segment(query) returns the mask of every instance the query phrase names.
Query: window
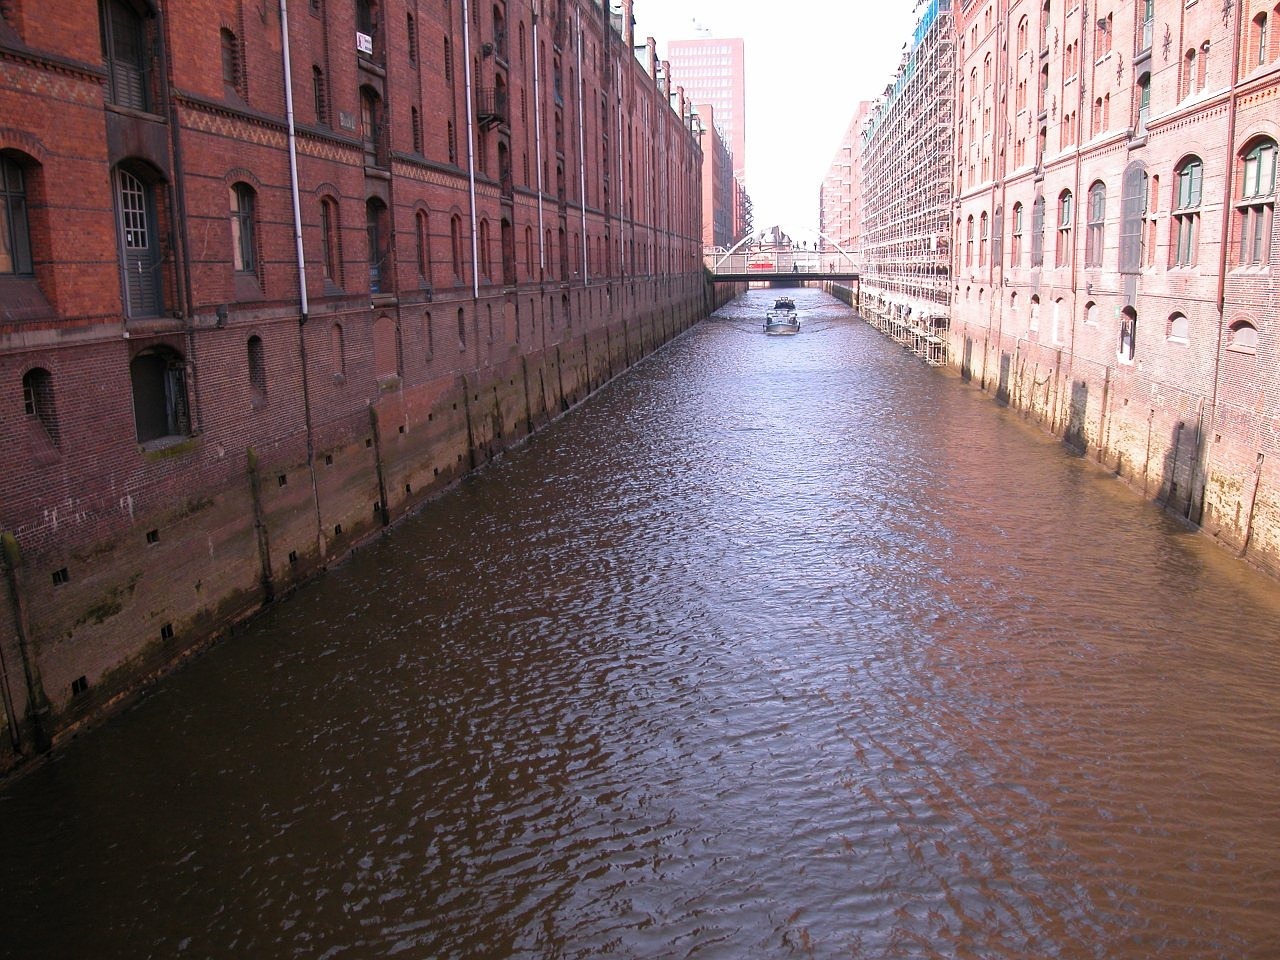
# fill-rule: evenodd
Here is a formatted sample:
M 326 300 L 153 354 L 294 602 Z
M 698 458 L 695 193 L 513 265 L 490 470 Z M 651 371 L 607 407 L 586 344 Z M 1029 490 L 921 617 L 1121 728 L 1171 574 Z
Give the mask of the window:
M 263 340 L 258 336 L 254 335 L 247 340 L 247 362 L 250 390 L 251 403 L 254 409 L 259 409 L 266 405 L 267 387 L 267 381 Z
M 1142 12 L 1139 27 L 1138 53 L 1151 50 L 1154 31 L 1154 10 L 1155 0 L 1140 0 L 1138 5 Z
M 1103 254 L 1106 192 L 1105 186 L 1101 181 L 1097 181 L 1090 188 L 1088 194 L 1088 213 L 1086 237 L 1085 267 L 1101 267 Z
M 1147 176 L 1141 163 L 1134 163 L 1127 168 L 1122 178 L 1121 217 L 1119 243 L 1119 272 L 1124 273 L 1137 273 L 1142 265 L 1143 229 L 1147 198 Z
M 1142 73 L 1138 79 L 1136 87 L 1136 97 L 1134 123 L 1135 135 L 1140 136 L 1145 134 L 1150 111 L 1151 78 L 1149 73 Z
M 335 323 L 331 328 L 330 339 L 331 369 L 335 379 L 342 378 L 345 374 L 345 343 L 343 327 L 340 323 Z
M 1255 354 L 1258 342 L 1258 332 L 1256 327 L 1247 321 L 1238 321 L 1229 327 L 1227 349 L 1233 352 Z
M 163 302 L 158 239 L 155 228 L 156 220 L 155 196 L 151 183 L 138 174 L 148 173 L 139 167 L 137 174 L 122 167 L 116 170 L 117 223 L 124 286 L 126 313 L 131 317 L 156 317 L 163 311 Z
M 1235 207 L 1238 224 L 1237 261 L 1242 266 L 1263 266 L 1269 261 L 1276 181 L 1277 144 L 1274 140 L 1266 139 L 1257 142 L 1246 151 L 1242 158 L 1241 196 Z
M 411 124 L 412 146 L 413 151 L 419 154 L 423 152 L 423 139 L 422 126 L 420 114 L 416 107 L 411 107 Z
M 341 264 L 339 222 L 339 212 L 337 202 L 331 197 L 324 197 L 320 205 L 323 278 L 337 284 L 341 282 L 340 268 Z
M 312 73 L 313 101 L 315 120 L 317 124 L 328 124 L 327 98 L 323 70 L 317 65 L 313 65 Z
M 378 197 L 368 198 L 366 205 L 367 252 L 369 268 L 369 291 L 374 294 L 387 292 L 392 289 L 391 267 L 389 256 L 390 231 L 387 206 Z
M 1073 198 L 1070 190 L 1063 190 L 1058 199 L 1058 215 L 1055 254 L 1055 265 L 1060 267 L 1069 265 L 1071 258 L 1071 234 L 1073 222 Z
M 253 189 L 246 183 L 235 183 L 230 189 L 231 220 L 233 265 L 236 272 L 251 273 L 256 272 L 257 264 L 255 250 L 254 215 L 255 207 L 255 195 Z
M 104 60 L 108 76 L 108 99 L 116 105 L 147 111 L 150 107 L 150 84 L 146 29 L 144 21 L 126 0 L 102 0 L 100 11 Z
M 450 223 L 451 253 L 451 262 L 454 278 L 460 281 L 463 277 L 463 242 L 461 217 L 455 213 L 451 218 Z
M 1109 13 L 1104 17 L 1098 18 L 1096 22 L 1095 41 L 1095 55 L 1099 60 L 1111 52 L 1113 16 Z
M 32 275 L 33 269 L 27 214 L 26 188 L 23 170 L 13 159 L 0 154 L 0 274 Z
M 1045 201 L 1043 197 L 1037 197 L 1033 203 L 1031 223 L 1031 266 L 1036 267 L 1043 265 L 1045 213 Z
M 1018 21 L 1016 36 L 1016 56 L 1020 58 L 1028 49 L 1027 43 L 1028 39 L 1028 17 L 1024 16 Z
M 1250 69 L 1266 64 L 1269 59 L 1269 22 L 1267 13 L 1264 11 L 1255 16 L 1251 25 L 1251 35 L 1246 54 L 1246 68 Z
M 1122 309 L 1117 348 L 1117 355 L 1121 362 L 1132 362 L 1135 356 L 1137 319 L 1136 310 L 1131 306 L 1127 306 Z
M 419 211 L 416 215 L 416 244 L 418 271 L 419 277 L 429 283 L 431 278 L 431 261 L 429 223 L 429 217 L 426 211 Z
M 25 414 L 37 422 L 51 441 L 56 445 L 59 441 L 59 430 L 54 403 L 52 377 L 47 369 L 35 367 L 25 373 L 22 382 Z
M 989 223 L 988 218 L 988 214 L 984 211 L 980 216 L 978 263 L 979 267 L 984 267 L 986 263 L 987 252 L 988 230 Z
M 242 85 L 241 57 L 238 38 L 230 29 L 222 28 L 220 32 L 221 62 L 222 76 L 225 93 L 243 95 Z
M 1086 303 L 1083 323 L 1090 326 L 1097 326 L 1098 322 L 1098 312 L 1097 303 L 1090 301 Z
M 1028 330 L 1031 332 L 1037 332 L 1039 328 L 1040 300 L 1039 295 L 1032 295 L 1029 302 L 1029 323 Z
M 188 435 L 191 431 L 185 379 L 185 365 L 182 356 L 168 346 L 160 346 L 142 351 L 131 361 L 130 370 L 137 440 L 141 443 Z
M 1176 168 L 1175 194 L 1172 216 L 1171 256 L 1170 261 L 1172 266 L 1187 267 L 1195 264 L 1198 237 L 1203 175 L 1203 166 L 1199 157 L 1189 157 Z
M 974 219 L 971 214 L 966 221 L 965 238 L 966 236 L 965 251 L 965 267 L 972 267 L 973 257 L 974 229 Z
M 407 13 L 406 33 L 408 48 L 408 59 L 410 63 L 416 66 L 417 62 L 417 47 L 418 43 L 417 38 L 416 22 L 412 13 Z
M 1170 317 L 1168 322 L 1167 339 L 1174 342 L 1184 344 L 1189 343 L 1189 326 L 1187 317 L 1180 312 L 1175 312 Z
M 1010 267 L 1020 267 L 1023 231 L 1023 207 L 1022 203 L 1016 203 L 1012 211 L 1012 219 L 1010 259 Z

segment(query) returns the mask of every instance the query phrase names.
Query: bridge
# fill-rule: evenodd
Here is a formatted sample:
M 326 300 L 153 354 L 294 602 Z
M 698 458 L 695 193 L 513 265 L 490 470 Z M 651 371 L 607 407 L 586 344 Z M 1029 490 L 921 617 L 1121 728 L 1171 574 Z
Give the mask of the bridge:
M 704 249 L 704 261 L 714 282 L 744 282 L 763 281 L 784 282 L 833 281 L 850 282 L 858 286 L 860 275 L 857 265 L 849 254 L 828 240 L 820 245 L 816 240 L 811 247 L 808 243 L 773 242 L 748 236 L 731 248 L 711 247 Z

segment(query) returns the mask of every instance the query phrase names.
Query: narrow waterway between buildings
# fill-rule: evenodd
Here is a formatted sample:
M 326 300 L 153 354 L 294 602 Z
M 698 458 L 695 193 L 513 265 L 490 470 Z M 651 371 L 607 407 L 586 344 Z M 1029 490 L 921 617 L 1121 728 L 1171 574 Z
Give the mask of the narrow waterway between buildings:
M 795 291 L 805 324 L 799 337 L 764 337 L 759 322 L 774 293 L 749 292 L 506 457 L 153 689 L 145 699 L 0 792 L 0 956 L 86 958 L 483 958 L 710 957 L 1270 958 L 1280 954 L 1280 590 L 956 378 L 928 368 L 820 291 Z

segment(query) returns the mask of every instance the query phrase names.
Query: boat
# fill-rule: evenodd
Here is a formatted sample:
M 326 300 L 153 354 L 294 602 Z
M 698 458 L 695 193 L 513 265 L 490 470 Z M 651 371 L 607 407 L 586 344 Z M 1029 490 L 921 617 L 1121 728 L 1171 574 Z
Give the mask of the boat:
M 800 317 L 793 309 L 772 309 L 766 312 L 764 323 L 764 333 L 772 335 L 793 335 L 800 332 Z
M 778 311 L 795 311 L 795 304 L 794 299 L 788 296 L 776 298 L 773 310 Z

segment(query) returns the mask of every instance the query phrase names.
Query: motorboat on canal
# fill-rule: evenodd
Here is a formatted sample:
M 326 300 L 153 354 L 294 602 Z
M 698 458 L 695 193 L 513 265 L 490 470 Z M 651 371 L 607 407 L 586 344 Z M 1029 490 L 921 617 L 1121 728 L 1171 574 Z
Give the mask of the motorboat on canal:
M 788 297 L 780 297 L 775 302 L 774 307 L 766 312 L 764 323 L 764 333 L 772 335 L 793 335 L 800 332 L 800 318 L 795 309 L 794 301 Z

